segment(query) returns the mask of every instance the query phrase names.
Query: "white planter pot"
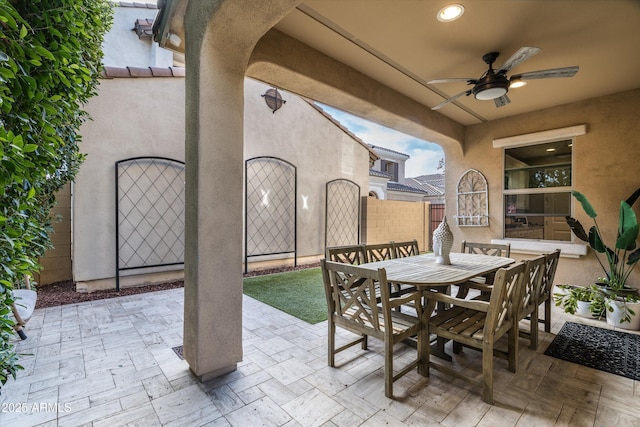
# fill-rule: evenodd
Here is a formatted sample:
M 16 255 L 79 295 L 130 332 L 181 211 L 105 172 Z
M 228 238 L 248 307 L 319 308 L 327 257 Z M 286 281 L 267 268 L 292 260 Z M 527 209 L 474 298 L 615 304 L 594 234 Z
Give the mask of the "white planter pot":
M 636 314 L 631 316 L 631 322 L 626 322 L 620 323 L 623 317 L 622 312 L 624 304 L 622 301 L 612 300 L 610 303 L 614 311 L 607 310 L 606 315 L 607 324 L 623 329 L 634 330 L 640 330 L 640 302 L 627 303 L 626 306 Z
M 590 312 L 591 302 L 589 301 L 578 301 L 577 304 L 577 308 L 575 314 L 579 316 L 584 317 L 590 318 L 593 317 L 591 311 Z

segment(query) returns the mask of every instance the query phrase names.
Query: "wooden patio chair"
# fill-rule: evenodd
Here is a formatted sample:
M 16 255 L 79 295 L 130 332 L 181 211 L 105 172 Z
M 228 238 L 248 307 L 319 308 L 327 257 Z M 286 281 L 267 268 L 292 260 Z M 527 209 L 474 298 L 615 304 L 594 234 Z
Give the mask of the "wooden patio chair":
M 413 239 L 415 240 L 400 242 L 392 242 L 394 249 L 395 258 L 401 258 L 411 256 L 419 255 L 420 253 L 418 244 L 417 240 Z
M 519 313 L 516 322 L 517 325 L 521 319 L 530 318 L 529 332 L 519 329 L 519 335 L 530 340 L 530 348 L 534 350 L 537 349 L 538 339 L 538 296 L 541 292 L 545 271 L 545 255 L 540 256 L 526 261 L 525 278 L 522 283 Z
M 14 329 L 21 339 L 24 340 L 28 338 L 24 331 L 24 327 L 32 315 L 34 311 L 37 299 L 37 293 L 31 289 L 30 278 L 25 275 L 24 278 L 24 288 L 14 288 L 12 292 L 14 301 L 11 306 L 12 311 L 16 324 L 14 325 Z
M 479 254 L 493 256 L 499 256 L 510 257 L 510 244 L 497 244 L 473 242 L 462 241 L 461 246 L 461 253 Z M 486 276 L 474 278 L 466 282 L 459 285 L 457 297 L 465 297 L 471 288 L 480 290 L 482 292 L 486 293 L 490 292 L 491 287 L 494 277 L 494 273 L 493 273 Z
M 420 365 L 426 347 L 423 328 L 421 328 L 420 316 L 422 312 L 419 293 L 394 298 L 390 295 L 385 269 L 371 270 L 346 264 L 327 261 L 323 259 L 321 265 L 328 309 L 328 365 L 335 368 L 335 354 L 361 342 L 363 349 L 367 350 L 367 337 L 371 336 L 384 342 L 384 361 L 385 396 L 393 398 L 393 382 Z M 394 375 L 393 360 L 393 348 L 395 344 L 413 336 L 418 336 L 417 356 Z M 361 337 L 336 348 L 336 326 L 339 326 L 361 336 Z M 414 302 L 419 317 L 410 316 L 393 309 L 410 301 Z M 377 287 L 381 295 L 381 307 L 376 302 Z
M 482 400 L 493 405 L 493 355 L 506 358 L 510 372 L 515 372 L 517 368 L 518 350 L 518 329 L 515 321 L 519 307 L 520 292 L 526 266 L 523 262 L 510 267 L 497 270 L 489 300 L 457 298 L 446 294 L 430 291 L 426 293 L 427 303 L 426 310 L 432 312 L 437 302 L 443 303 L 446 308 L 429 319 L 426 332 L 482 351 L 482 377 L 464 375 L 466 371 L 435 362 L 429 361 L 428 366 L 452 376 L 482 387 Z M 508 348 L 506 352 L 495 349 L 495 343 L 504 335 L 508 335 Z M 428 357 L 431 351 L 427 346 L 426 351 Z
M 402 258 L 411 256 L 415 256 L 420 254 L 418 242 L 415 239 L 410 241 L 398 242 L 393 241 L 391 242 L 394 249 L 393 252 L 394 258 Z M 398 284 L 394 283 L 393 285 L 395 289 L 395 291 L 401 294 L 412 292 L 414 292 L 418 289 L 414 286 L 406 284 Z
M 538 305 L 544 304 L 544 319 L 538 319 L 538 322 L 544 323 L 545 332 L 550 332 L 551 328 L 551 311 L 553 300 L 552 296 L 553 288 L 553 284 L 560 256 L 560 249 L 556 249 L 556 250 L 545 255 L 545 272 L 539 294 L 537 296 L 537 301 Z
M 363 245 L 347 245 L 343 246 L 326 247 L 326 259 L 327 259 L 333 262 L 339 262 L 354 265 L 362 264 L 366 262 L 366 259 Z
M 368 244 L 364 245 L 365 255 L 367 262 L 374 262 L 392 259 L 395 258 L 395 252 L 394 247 L 392 242 L 387 243 L 373 244 Z

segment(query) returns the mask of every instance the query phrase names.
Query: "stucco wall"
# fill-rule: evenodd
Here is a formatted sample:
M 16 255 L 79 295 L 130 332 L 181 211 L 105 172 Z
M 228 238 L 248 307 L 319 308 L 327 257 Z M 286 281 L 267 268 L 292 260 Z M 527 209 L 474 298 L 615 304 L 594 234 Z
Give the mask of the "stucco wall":
M 501 149 L 493 148 L 492 139 L 531 133 L 583 124 L 587 126 L 587 134 L 576 137 L 573 149 L 573 176 L 574 188 L 587 196 L 598 214 L 598 221 L 606 242 L 613 246 L 617 227 L 619 204 L 640 186 L 639 170 L 640 154 L 638 146 L 640 99 L 640 89 L 575 103 L 468 127 L 465 138 L 464 153 L 446 152 L 447 163 L 446 192 L 447 216 L 454 217 L 456 206 L 455 188 L 460 175 L 470 168 L 475 168 L 484 174 L 488 181 L 490 226 L 462 229 L 450 223 L 456 241 L 487 241 L 502 237 L 502 209 L 503 155 Z M 588 255 L 579 259 L 561 258 L 555 283 L 588 284 L 603 273 L 590 250 Z M 579 219 L 588 231 L 593 223 L 583 212 L 580 206 L 573 201 L 573 216 Z M 636 270 L 630 281 L 631 285 L 640 287 L 640 270 Z M 640 211 L 636 204 L 636 214 Z M 523 257 L 514 254 L 517 259 Z
M 368 193 L 369 154 L 367 149 L 353 139 L 304 100 L 285 91 L 279 91 L 286 102 L 280 109 L 273 113 L 261 96 L 272 86 L 247 78 L 245 83 L 244 142 L 244 158 L 248 159 L 260 156 L 271 156 L 278 157 L 291 163 L 297 167 L 298 184 L 297 191 L 297 248 L 299 257 L 322 255 L 324 251 L 325 225 L 325 185 L 328 181 L 339 178 L 348 179 L 359 185 L 362 196 Z M 303 196 L 307 201 L 307 210 L 304 206 Z
M 73 271 L 75 281 L 80 282 L 108 278 L 113 278 L 115 270 L 115 196 L 114 173 L 116 161 L 137 156 L 162 156 L 184 161 L 184 78 L 157 78 L 135 79 L 102 79 L 99 89 L 99 95 L 91 99 L 86 108 L 93 118 L 82 125 L 81 132 L 83 139 L 80 150 L 88 155 L 76 178 L 74 189 Z
M 104 53 L 103 64 L 114 67 L 146 67 L 151 66 L 168 67 L 173 65 L 173 55 L 171 51 L 161 48 L 148 37 L 140 39 L 134 29 L 136 19 L 155 19 L 158 10 L 144 7 L 125 7 L 119 6 L 114 8 L 114 21 L 111 29 L 104 37 Z
M 86 110 L 95 118 L 83 125 L 81 132 L 83 136 L 82 151 L 88 155 L 76 179 L 74 198 L 74 277 L 80 289 L 96 289 L 114 286 L 115 258 L 115 246 L 114 165 L 116 161 L 137 156 L 162 156 L 184 161 L 184 78 L 156 78 L 134 79 L 116 79 L 106 79 L 101 82 L 99 95 L 90 101 Z M 270 86 L 247 78 L 245 84 L 244 155 L 245 159 L 261 156 L 279 157 L 298 166 L 298 256 L 317 258 L 324 253 L 325 219 L 325 182 L 338 178 L 351 179 L 360 186 L 362 196 L 366 195 L 368 187 L 369 153 L 366 149 L 302 99 L 282 91 L 286 104 L 274 114 L 261 96 Z M 142 281 L 160 281 L 174 276 L 164 274 L 141 279 L 123 280 L 121 287 Z M 162 99 L 148 95 L 162 93 Z M 305 209 L 303 195 L 307 200 Z

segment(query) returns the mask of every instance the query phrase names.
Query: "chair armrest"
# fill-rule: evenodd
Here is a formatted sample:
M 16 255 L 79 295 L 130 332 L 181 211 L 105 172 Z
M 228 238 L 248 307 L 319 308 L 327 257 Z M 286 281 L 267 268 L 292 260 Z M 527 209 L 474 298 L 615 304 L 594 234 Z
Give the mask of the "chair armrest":
M 389 299 L 390 308 L 396 308 L 411 302 L 415 303 L 417 306 L 421 304 L 421 293 L 422 292 L 418 291 L 407 293 L 397 297 L 393 297 Z
M 424 293 L 425 299 L 446 303 L 444 304 L 449 304 L 478 311 L 487 312 L 489 308 L 489 301 L 472 300 L 468 300 L 463 298 L 459 298 L 442 293 L 434 291 L 428 291 Z
M 467 288 L 474 289 L 486 292 L 491 292 L 493 285 L 491 284 L 487 284 L 479 282 L 472 281 L 468 281 L 463 283 L 458 284 L 458 286 Z

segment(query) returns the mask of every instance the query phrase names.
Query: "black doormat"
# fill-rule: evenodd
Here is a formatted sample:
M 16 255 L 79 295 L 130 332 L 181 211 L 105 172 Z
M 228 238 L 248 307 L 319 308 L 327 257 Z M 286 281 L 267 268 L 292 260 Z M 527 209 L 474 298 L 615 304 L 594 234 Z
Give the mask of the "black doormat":
M 543 354 L 636 380 L 640 380 L 640 335 L 622 332 L 617 330 L 606 329 L 570 322 L 566 322 Z

